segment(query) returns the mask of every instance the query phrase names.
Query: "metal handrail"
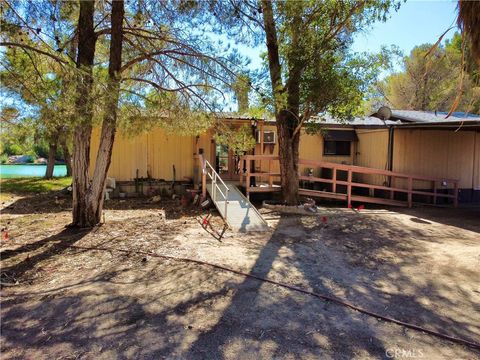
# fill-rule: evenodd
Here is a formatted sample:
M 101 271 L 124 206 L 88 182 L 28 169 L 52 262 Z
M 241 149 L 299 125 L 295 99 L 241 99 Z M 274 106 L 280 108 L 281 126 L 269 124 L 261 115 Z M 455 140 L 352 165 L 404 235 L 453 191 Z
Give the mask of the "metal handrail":
M 212 180 L 212 200 L 216 203 L 216 196 L 217 190 L 221 194 L 225 201 L 225 205 L 224 216 L 226 220 L 227 218 L 228 200 L 229 188 L 221 178 L 220 176 L 215 170 L 210 163 L 206 160 L 204 160 L 204 164 L 203 169 L 204 173 Z M 225 194 L 221 189 L 217 182 L 219 181 L 223 185 L 225 189 Z

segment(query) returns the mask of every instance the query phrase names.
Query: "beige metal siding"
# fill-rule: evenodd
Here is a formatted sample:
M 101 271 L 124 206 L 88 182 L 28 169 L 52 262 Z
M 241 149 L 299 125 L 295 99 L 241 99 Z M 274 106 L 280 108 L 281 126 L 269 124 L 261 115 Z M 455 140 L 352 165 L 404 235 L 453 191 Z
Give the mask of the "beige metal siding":
M 147 160 L 150 173 L 153 178 L 169 180 L 173 180 L 173 166 L 175 166 L 176 174 L 176 180 L 184 180 L 184 177 L 193 178 L 193 172 L 194 136 L 178 136 L 166 133 L 162 130 L 157 128 L 148 133 L 148 158 Z
M 438 178 L 460 179 L 459 188 L 472 188 L 474 152 L 475 138 L 475 133 L 471 131 L 460 131 L 456 132 L 448 130 L 400 129 L 396 129 L 394 139 L 394 152 L 393 171 Z M 424 183 L 419 183 L 414 187 L 418 188 L 425 187 L 429 188 L 432 184 Z
M 108 176 L 113 177 L 119 180 L 130 180 L 135 178 L 137 168 L 139 171 L 139 177 L 147 177 L 147 134 L 143 134 L 135 137 L 130 138 L 122 136 L 120 133 L 117 133 L 114 144 L 112 154 L 111 164 L 108 172 Z M 98 150 L 100 134 L 100 127 L 93 128 L 91 143 L 90 154 L 90 175 L 93 176 L 94 167 Z
M 480 132 L 476 131 L 475 134 L 474 154 L 473 157 L 473 181 L 472 179 L 474 191 L 475 190 L 480 190 Z
M 311 135 L 307 134 L 302 130 L 299 149 L 300 158 L 303 159 L 346 164 L 351 165 L 353 164 L 354 155 L 355 151 L 355 142 L 351 143 L 350 156 L 327 155 L 323 155 L 323 144 L 324 140 L 322 135 L 320 134 Z M 306 175 L 307 170 L 308 166 L 300 166 L 300 173 Z M 322 174 L 313 174 L 316 176 L 320 176 Z
M 108 176 L 113 177 L 119 181 L 134 180 L 138 168 L 138 177 L 147 177 L 147 172 L 154 178 L 158 179 L 173 180 L 173 165 L 175 165 L 176 171 L 176 179 L 181 181 L 185 177 L 193 177 L 193 172 L 194 136 L 179 136 L 167 134 L 162 129 L 155 129 L 147 133 L 132 137 L 125 136 L 120 131 L 116 136 L 112 154 L 112 161 L 108 172 Z M 100 128 L 94 128 L 92 136 L 91 147 L 90 154 L 91 152 L 90 174 L 93 175 L 93 171 L 95 164 L 96 155 L 98 151 Z
M 212 141 L 213 137 L 213 130 L 209 130 L 199 136 L 195 141 L 199 141 L 196 145 L 199 149 L 203 149 L 203 154 L 205 159 L 209 161 L 214 167 L 215 163 L 215 152 L 214 145 Z
M 378 129 L 374 130 L 356 130 L 358 138 L 357 151 L 355 159 L 355 165 L 385 170 L 387 169 L 388 161 L 388 143 L 389 133 L 388 129 Z M 383 185 L 387 180 L 385 176 L 377 175 L 371 175 L 364 174 L 360 175 L 357 175 L 359 181 L 361 181 L 375 185 Z
M 353 164 L 355 148 L 355 144 L 352 143 L 351 154 L 350 156 L 341 156 L 323 155 L 323 136 L 320 134 L 311 135 L 307 134 L 302 129 L 299 148 L 299 157 L 302 159 L 314 160 L 348 164 Z M 278 136 L 275 145 L 264 144 L 263 155 L 278 155 Z M 264 125 L 264 131 L 273 131 L 277 133 L 276 127 L 271 125 Z M 268 161 L 263 161 L 261 165 L 261 170 L 265 172 L 268 171 Z M 280 172 L 278 161 L 274 162 L 275 166 L 272 167 L 272 172 Z M 261 149 L 261 145 L 257 143 L 255 150 L 255 154 L 258 155 L 262 154 Z M 300 174 L 305 174 L 307 166 L 300 166 Z M 256 167 L 260 167 L 260 164 L 256 163 Z

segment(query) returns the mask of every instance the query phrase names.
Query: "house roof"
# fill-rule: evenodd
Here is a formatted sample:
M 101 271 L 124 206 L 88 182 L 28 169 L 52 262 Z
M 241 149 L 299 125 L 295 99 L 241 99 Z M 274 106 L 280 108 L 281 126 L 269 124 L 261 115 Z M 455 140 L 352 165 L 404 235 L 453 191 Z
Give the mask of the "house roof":
M 258 120 L 275 121 L 274 119 L 270 119 L 255 117 L 248 114 L 241 114 L 234 112 L 217 112 L 216 114 L 215 112 L 215 117 L 222 119 L 231 120 Z
M 433 112 L 425 111 L 403 110 L 392 110 L 392 119 L 397 119 L 405 122 L 428 123 L 444 122 L 467 121 L 480 121 L 480 117 L 479 115 L 463 113 L 457 112 L 458 113 L 453 113 L 450 117 L 446 118 L 447 114 L 446 112 Z
M 388 120 L 383 120 L 377 117 L 373 116 L 356 117 L 346 121 L 341 121 L 329 115 L 315 117 L 313 121 L 320 124 L 325 124 L 329 126 L 350 127 L 385 127 L 389 126 L 398 127 L 408 127 L 437 128 L 461 126 L 471 128 L 472 126 L 476 128 L 480 126 L 480 116 L 475 114 L 455 113 L 446 119 L 447 112 L 432 112 L 408 110 L 392 110 L 392 117 Z
M 440 128 L 460 126 L 467 128 L 480 127 L 480 115 L 457 112 L 446 118 L 447 112 L 435 112 L 408 110 L 392 110 L 392 117 L 388 120 L 383 120 L 373 115 L 357 117 L 347 120 L 340 120 L 328 114 L 315 116 L 311 117 L 310 121 L 319 124 L 324 124 L 328 127 L 332 128 L 373 127 L 405 127 Z M 223 113 L 217 113 L 216 116 L 227 120 L 262 120 L 274 124 L 276 119 L 257 118 L 246 114 L 230 113 L 227 112 Z

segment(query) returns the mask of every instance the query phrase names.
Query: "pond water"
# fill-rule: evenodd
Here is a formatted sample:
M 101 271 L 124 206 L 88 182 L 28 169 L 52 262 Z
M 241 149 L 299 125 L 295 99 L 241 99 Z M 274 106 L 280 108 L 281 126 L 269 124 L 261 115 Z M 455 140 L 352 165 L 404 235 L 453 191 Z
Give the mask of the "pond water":
M 31 177 L 44 177 L 46 169 L 46 165 L 25 164 L 19 165 L 5 165 L 1 164 L 0 167 L 0 178 L 8 178 Z M 61 177 L 66 176 L 66 165 L 55 165 L 53 175 L 56 177 Z

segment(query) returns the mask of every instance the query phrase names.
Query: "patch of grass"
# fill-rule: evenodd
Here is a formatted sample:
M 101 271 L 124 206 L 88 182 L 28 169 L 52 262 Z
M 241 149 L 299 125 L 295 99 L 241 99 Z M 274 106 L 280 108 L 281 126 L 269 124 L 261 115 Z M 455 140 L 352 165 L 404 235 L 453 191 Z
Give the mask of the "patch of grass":
M 70 185 L 72 180 L 71 177 L 66 177 L 50 179 L 46 179 L 37 177 L 31 177 L 27 178 L 16 178 L 0 179 L 0 191 L 2 195 L 7 193 L 18 194 L 43 193 L 43 192 L 56 191 L 60 190 Z

